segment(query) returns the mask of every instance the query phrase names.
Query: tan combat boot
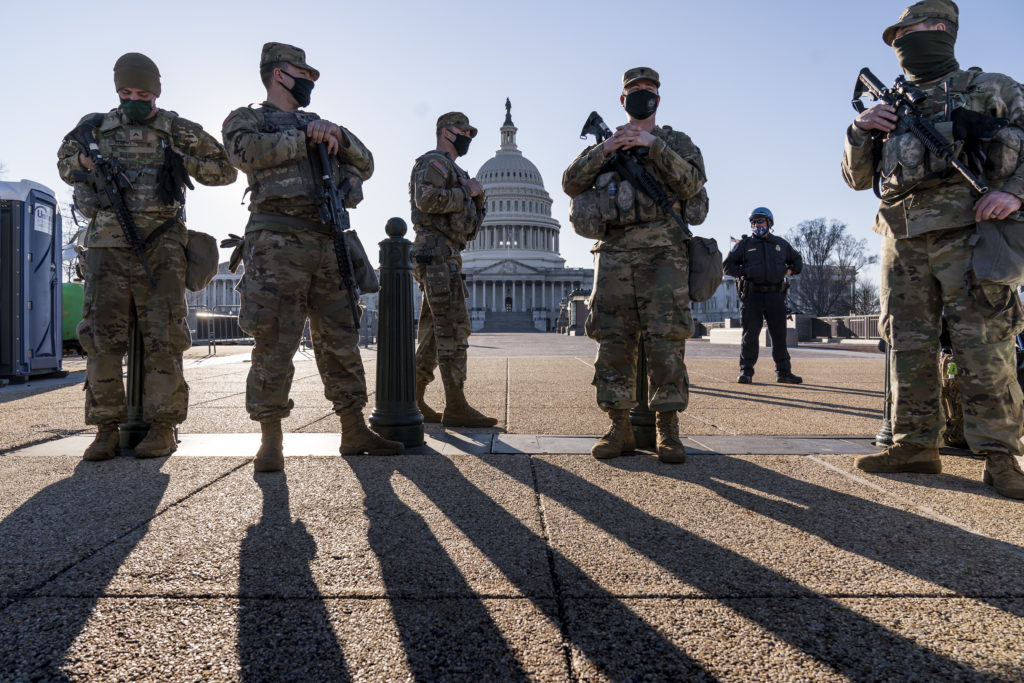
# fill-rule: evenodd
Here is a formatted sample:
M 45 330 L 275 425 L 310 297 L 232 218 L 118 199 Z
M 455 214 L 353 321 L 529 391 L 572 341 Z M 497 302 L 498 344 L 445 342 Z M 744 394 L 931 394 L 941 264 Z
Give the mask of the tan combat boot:
M 284 467 L 283 442 L 283 434 L 280 420 L 272 420 L 261 423 L 261 444 L 253 462 L 255 472 L 273 472 L 282 471 Z
M 497 419 L 486 416 L 469 405 L 464 393 L 463 387 L 456 384 L 445 382 L 445 396 L 446 404 L 441 420 L 441 424 L 447 427 L 494 427 L 497 423 Z
M 623 453 L 635 450 L 636 445 L 632 428 L 629 419 L 629 409 L 612 409 L 608 411 L 612 423 L 610 429 L 603 437 L 596 442 L 591 451 L 592 456 L 597 459 L 608 459 L 618 457 Z
M 878 473 L 896 473 L 900 472 L 938 474 L 942 468 L 938 448 L 926 448 L 910 444 L 897 443 L 890 446 L 878 453 L 859 457 L 855 462 L 857 468 L 867 472 Z
M 659 460 L 666 463 L 684 463 L 686 459 L 686 451 L 679 437 L 678 415 L 676 411 L 656 412 L 656 431 L 657 435 L 656 448 Z
M 425 401 L 425 393 L 427 384 L 417 380 L 416 392 L 417 406 L 423 417 L 424 423 L 440 423 L 442 415 L 430 407 Z
M 1005 454 L 988 454 L 986 458 L 986 464 L 983 477 L 984 484 L 993 486 L 999 494 L 1005 497 L 1017 499 L 1024 499 L 1024 475 L 1016 459 L 1012 456 Z
M 117 452 L 119 441 L 119 429 L 117 423 L 111 424 L 102 424 L 98 426 L 98 431 L 92 443 L 88 446 L 83 455 L 83 460 L 90 461 L 99 461 L 111 459 L 115 457 Z
M 402 452 L 404 446 L 401 442 L 384 439 L 366 426 L 361 410 L 357 410 L 340 416 L 342 432 L 340 451 L 342 455 L 366 454 L 373 455 L 394 455 Z
M 155 422 L 150 425 L 150 427 L 146 435 L 140 443 L 135 446 L 134 453 L 135 458 L 140 459 L 163 457 L 171 454 L 178 448 L 172 424 Z

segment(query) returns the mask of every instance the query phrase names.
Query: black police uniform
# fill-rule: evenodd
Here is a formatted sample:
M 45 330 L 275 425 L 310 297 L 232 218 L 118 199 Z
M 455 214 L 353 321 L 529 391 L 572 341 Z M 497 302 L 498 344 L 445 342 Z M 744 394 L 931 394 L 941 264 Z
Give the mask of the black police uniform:
M 785 280 L 787 269 L 798 275 L 802 268 L 802 256 L 784 239 L 769 233 L 762 237 L 747 235 L 734 246 L 724 262 L 724 273 L 739 279 L 741 286 L 741 318 L 743 331 L 740 364 L 742 375 L 753 376 L 759 349 L 758 339 L 763 321 L 767 321 L 768 331 L 772 341 L 772 353 L 778 377 L 792 376 L 790 358 L 786 344 L 786 285 Z

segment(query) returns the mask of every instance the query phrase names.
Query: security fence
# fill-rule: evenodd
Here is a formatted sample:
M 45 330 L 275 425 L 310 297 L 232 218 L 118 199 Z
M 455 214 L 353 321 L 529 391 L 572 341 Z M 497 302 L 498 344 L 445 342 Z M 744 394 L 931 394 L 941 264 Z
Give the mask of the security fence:
M 218 343 L 253 343 L 253 338 L 242 330 L 238 324 L 238 315 L 217 314 L 199 311 L 196 315 L 196 324 L 193 333 L 193 342 Z
M 879 315 L 865 315 L 822 317 L 812 319 L 811 337 L 827 337 L 835 339 L 851 338 L 864 339 L 879 339 L 878 327 Z

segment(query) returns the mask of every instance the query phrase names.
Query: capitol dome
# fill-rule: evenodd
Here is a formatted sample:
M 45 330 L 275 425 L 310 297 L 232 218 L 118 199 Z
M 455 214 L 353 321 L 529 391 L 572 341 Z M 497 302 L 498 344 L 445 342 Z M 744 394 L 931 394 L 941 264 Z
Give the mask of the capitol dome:
M 484 163 L 475 176 L 485 191 L 486 216 L 474 240 L 469 243 L 463 253 L 463 270 L 469 291 L 474 329 L 489 328 L 501 317 L 530 319 L 528 324 L 539 330 L 551 329 L 561 301 L 574 289 L 589 287 L 593 272 L 589 269 L 567 269 L 559 251 L 560 223 L 552 217 L 552 199 L 546 190 L 539 170 L 519 149 L 516 143 L 517 129 L 511 119 L 511 103 L 506 99 L 506 116 L 500 131 L 501 144 L 494 157 Z

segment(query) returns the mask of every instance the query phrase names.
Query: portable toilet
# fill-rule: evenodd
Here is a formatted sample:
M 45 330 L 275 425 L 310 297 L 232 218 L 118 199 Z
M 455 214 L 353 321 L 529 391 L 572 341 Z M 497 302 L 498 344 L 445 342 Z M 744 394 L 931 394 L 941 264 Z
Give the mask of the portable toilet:
M 60 372 L 62 368 L 61 218 L 55 194 L 47 187 L 29 180 L 17 182 L 0 182 L 0 376 L 14 383 L 23 382 L 31 376 Z

